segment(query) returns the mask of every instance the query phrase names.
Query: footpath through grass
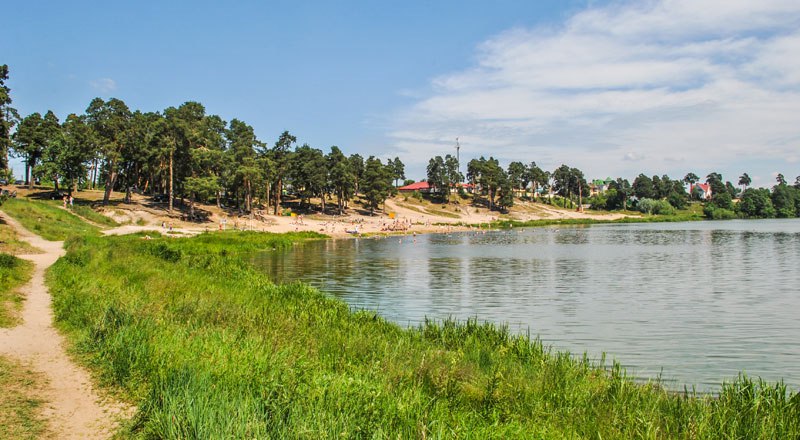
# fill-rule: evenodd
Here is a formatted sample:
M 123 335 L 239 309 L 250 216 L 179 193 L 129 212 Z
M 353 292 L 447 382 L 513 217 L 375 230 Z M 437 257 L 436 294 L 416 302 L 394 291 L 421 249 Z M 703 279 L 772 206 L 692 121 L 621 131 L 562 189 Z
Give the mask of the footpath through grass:
M 20 222 L 26 229 L 50 241 L 61 241 L 72 235 L 99 235 L 99 229 L 95 226 L 89 224 L 79 217 L 53 203 L 32 200 L 24 198 L 15 198 L 6 200 L 1 209 Z
M 19 292 L 19 288 L 30 280 L 33 270 L 33 263 L 4 253 L 0 253 L 0 328 L 7 328 L 15 326 L 19 323 L 19 314 L 24 298 Z
M 118 389 L 140 409 L 122 437 L 143 438 L 572 438 L 708 438 L 798 438 L 800 434 L 800 398 L 783 387 L 743 378 L 722 388 L 719 398 L 678 396 L 655 385 L 635 385 L 616 364 L 605 369 L 565 353 L 552 353 L 537 340 L 510 335 L 507 329 L 473 321 L 428 323 L 416 329 L 402 329 L 371 312 L 352 312 L 345 304 L 303 284 L 275 285 L 240 259 L 232 249 L 280 249 L 316 235 L 230 234 L 205 234 L 191 239 L 157 238 L 148 241 L 141 236 L 71 238 L 66 244 L 68 252 L 48 273 L 56 317 L 87 363 L 108 385 Z

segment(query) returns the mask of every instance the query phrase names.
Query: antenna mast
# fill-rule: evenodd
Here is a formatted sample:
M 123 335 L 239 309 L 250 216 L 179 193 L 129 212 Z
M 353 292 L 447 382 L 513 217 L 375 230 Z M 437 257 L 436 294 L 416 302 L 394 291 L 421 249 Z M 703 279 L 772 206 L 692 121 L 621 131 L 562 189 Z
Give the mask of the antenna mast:
M 456 143 L 455 147 L 457 152 L 457 157 L 458 171 L 460 174 L 460 146 L 459 139 L 460 138 L 456 137 Z

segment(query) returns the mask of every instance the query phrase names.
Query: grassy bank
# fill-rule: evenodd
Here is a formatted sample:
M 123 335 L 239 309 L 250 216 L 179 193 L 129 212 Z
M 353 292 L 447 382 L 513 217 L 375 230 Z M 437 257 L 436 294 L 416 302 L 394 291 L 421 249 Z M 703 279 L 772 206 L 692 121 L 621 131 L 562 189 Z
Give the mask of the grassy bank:
M 119 223 L 113 219 L 94 210 L 90 201 L 76 201 L 71 209 L 72 212 L 78 216 L 83 218 L 97 225 L 105 227 L 114 227 L 119 226 Z M 57 201 L 53 203 L 62 203 Z
M 40 253 L 42 251 L 35 248 L 28 243 L 19 239 L 19 236 L 15 229 L 0 219 L 0 252 L 14 255 Z
M 0 328 L 7 328 L 19 324 L 19 313 L 24 298 L 18 291 L 19 287 L 28 282 L 32 276 L 33 268 L 33 264 L 29 261 L 20 259 L 8 254 L 0 253 Z
M 68 253 L 48 273 L 57 319 L 86 361 L 103 378 L 140 408 L 123 435 L 136 438 L 660 438 L 797 438 L 800 433 L 800 398 L 779 385 L 770 385 L 744 378 L 723 388 L 719 398 L 675 396 L 655 385 L 634 385 L 615 364 L 607 370 L 565 353 L 552 353 L 536 340 L 510 335 L 506 329 L 477 323 L 438 322 L 406 331 L 371 312 L 356 312 L 304 284 L 275 285 L 236 256 L 230 249 L 281 249 L 314 235 L 232 234 L 204 234 L 196 238 L 143 240 L 140 236 L 71 238 L 67 243 Z
M 28 230 L 48 240 L 55 241 L 65 240 L 69 235 L 99 235 L 99 229 L 95 226 L 88 224 L 79 217 L 53 203 L 32 200 L 24 198 L 14 198 L 6 200 L 1 209 L 17 220 Z
M 26 369 L 23 365 L 6 358 L 0 357 L 0 408 L 0 438 L 4 439 L 31 440 L 49 437 L 54 437 L 46 432 L 45 421 L 41 414 L 41 407 L 44 402 L 38 397 L 40 390 L 46 380 L 41 375 Z

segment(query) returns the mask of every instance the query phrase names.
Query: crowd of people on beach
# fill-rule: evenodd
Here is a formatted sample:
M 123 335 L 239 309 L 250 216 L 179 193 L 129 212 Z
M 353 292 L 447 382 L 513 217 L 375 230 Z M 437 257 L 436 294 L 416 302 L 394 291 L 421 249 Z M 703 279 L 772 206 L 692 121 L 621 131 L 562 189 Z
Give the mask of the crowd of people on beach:
M 381 228 L 381 231 L 393 231 L 391 232 L 400 231 L 406 231 L 410 229 L 412 225 L 412 223 L 410 219 L 405 220 L 397 219 L 388 225 L 384 222 Z

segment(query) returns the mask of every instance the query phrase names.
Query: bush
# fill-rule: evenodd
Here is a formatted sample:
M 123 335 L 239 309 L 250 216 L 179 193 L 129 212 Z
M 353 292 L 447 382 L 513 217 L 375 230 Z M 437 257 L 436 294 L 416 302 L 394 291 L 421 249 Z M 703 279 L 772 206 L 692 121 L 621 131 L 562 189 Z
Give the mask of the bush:
M 704 207 L 703 211 L 706 218 L 714 220 L 724 220 L 736 218 L 736 214 L 733 210 L 717 207 L 713 203 L 709 203 Z
M 594 209 L 600 210 L 601 209 L 605 209 L 607 205 L 607 199 L 605 194 L 597 194 L 587 199 L 587 203 Z
M 676 212 L 671 204 L 666 200 L 657 200 L 646 198 L 638 200 L 637 209 L 642 213 L 658 215 L 672 215 Z
M 671 192 L 668 197 L 667 200 L 672 207 L 679 210 L 686 209 L 687 201 L 685 196 L 677 192 Z
M 749 188 L 743 192 L 739 203 L 735 207 L 741 216 L 749 218 L 770 218 L 775 217 L 776 213 L 771 200 L 769 190 L 761 188 L 757 189 Z
M 18 266 L 19 260 L 15 257 L 11 255 L 4 253 L 0 253 L 0 268 L 12 269 Z

